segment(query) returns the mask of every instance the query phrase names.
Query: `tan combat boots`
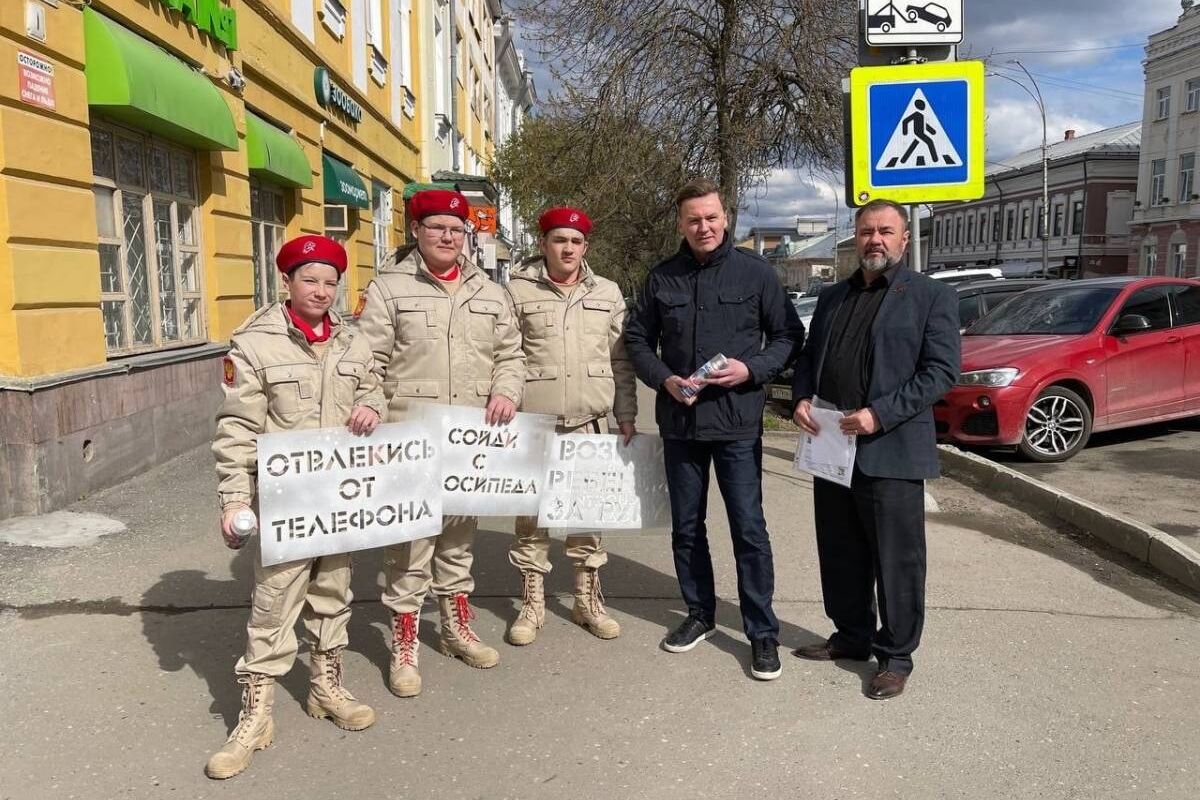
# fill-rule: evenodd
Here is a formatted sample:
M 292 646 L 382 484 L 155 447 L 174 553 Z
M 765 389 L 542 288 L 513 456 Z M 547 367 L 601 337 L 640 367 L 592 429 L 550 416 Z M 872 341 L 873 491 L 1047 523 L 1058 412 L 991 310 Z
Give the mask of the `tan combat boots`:
M 414 697 L 420 694 L 422 687 L 421 677 L 418 671 L 418 651 L 419 647 L 418 634 L 419 614 L 414 612 L 393 615 L 393 634 L 392 655 L 389 673 L 389 689 L 395 695 L 403 698 Z
M 307 701 L 307 713 L 314 718 L 329 718 L 339 727 L 345 730 L 356 731 L 363 730 L 375 722 L 375 713 L 371 707 L 358 701 L 342 684 L 342 651 L 341 647 L 325 651 L 313 650 L 310 655 L 310 689 Z
M 522 571 L 523 581 L 522 605 L 517 617 L 511 624 L 508 631 L 508 640 L 512 645 L 522 646 L 530 644 L 535 640 L 539 629 L 543 626 L 545 617 L 544 575 L 534 570 L 526 570 Z
M 603 604 L 599 575 L 597 569 L 576 566 L 574 570 L 574 606 L 572 610 L 572 620 L 599 638 L 604 639 L 613 639 L 620 635 L 620 626 L 616 619 L 608 614 Z
M 470 622 L 475 616 L 469 604 L 467 594 L 460 594 L 438 597 L 441 622 L 439 648 L 443 654 L 460 659 L 470 666 L 478 668 L 491 668 L 499 663 L 499 654 L 497 650 L 482 643 L 470 626 Z
M 238 723 L 222 748 L 210 757 L 205 768 L 205 774 L 212 779 L 226 779 L 234 776 L 245 770 L 250 765 L 254 752 L 272 745 L 274 736 L 274 727 L 271 713 L 275 684 L 274 678 L 264 675 L 250 674 L 239 677 L 238 681 L 243 684 L 242 705 Z

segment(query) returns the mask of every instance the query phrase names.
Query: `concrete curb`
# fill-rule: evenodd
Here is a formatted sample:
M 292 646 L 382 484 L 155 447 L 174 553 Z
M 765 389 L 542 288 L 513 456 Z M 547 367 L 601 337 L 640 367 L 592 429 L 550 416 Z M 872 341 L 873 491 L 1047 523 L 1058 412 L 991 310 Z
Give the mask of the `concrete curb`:
M 1019 507 L 1047 514 L 1068 523 L 1147 564 L 1153 568 L 1193 590 L 1200 591 L 1200 554 L 1163 531 L 1089 502 L 997 463 L 948 445 L 939 445 L 942 467 L 946 474 L 991 496 L 1014 500 Z

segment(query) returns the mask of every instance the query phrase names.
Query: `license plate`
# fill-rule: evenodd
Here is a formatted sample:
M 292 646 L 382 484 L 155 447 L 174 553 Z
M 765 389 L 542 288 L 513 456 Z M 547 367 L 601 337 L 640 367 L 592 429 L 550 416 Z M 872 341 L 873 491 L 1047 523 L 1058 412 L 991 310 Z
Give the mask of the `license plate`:
M 768 397 L 772 399 L 781 400 L 790 400 L 791 396 L 791 391 L 790 387 L 779 385 L 768 385 Z

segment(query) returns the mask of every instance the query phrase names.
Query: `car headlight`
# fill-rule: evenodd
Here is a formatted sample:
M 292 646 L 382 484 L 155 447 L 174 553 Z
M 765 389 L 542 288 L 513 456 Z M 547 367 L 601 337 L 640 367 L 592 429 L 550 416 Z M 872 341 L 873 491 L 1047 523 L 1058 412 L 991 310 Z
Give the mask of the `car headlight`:
M 962 386 L 968 386 L 1000 388 L 1010 386 L 1020 372 L 1015 368 L 999 368 L 994 369 L 965 372 L 960 375 L 957 385 Z

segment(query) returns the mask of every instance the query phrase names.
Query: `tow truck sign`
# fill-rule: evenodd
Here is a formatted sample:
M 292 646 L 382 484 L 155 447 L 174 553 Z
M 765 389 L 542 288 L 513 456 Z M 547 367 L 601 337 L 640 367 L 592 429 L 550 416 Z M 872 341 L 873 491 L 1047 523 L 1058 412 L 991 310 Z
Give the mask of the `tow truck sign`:
M 962 43 L 964 29 L 963 18 L 964 0 L 864 0 L 864 29 L 867 43 L 872 46 L 888 47 Z

